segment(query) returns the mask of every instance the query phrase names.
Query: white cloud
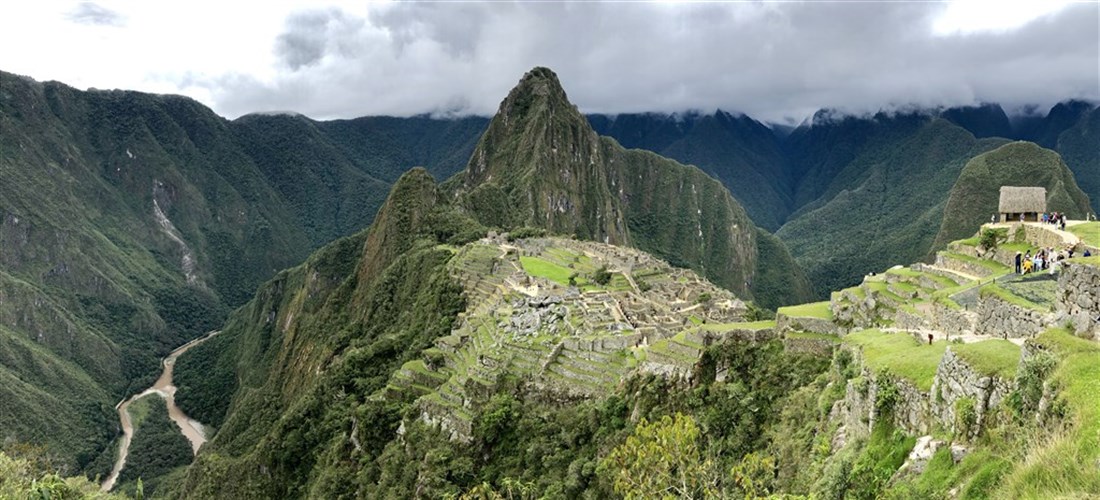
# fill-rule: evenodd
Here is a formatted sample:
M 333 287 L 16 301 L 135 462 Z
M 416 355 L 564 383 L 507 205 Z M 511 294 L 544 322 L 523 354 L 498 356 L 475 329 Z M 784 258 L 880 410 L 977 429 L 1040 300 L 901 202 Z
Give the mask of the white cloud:
M 711 110 L 719 107 L 770 120 L 799 119 L 824 106 L 862 112 L 895 105 L 953 105 L 992 101 L 1010 105 L 1049 104 L 1068 98 L 1100 99 L 1098 4 L 1062 2 L 1031 9 L 1027 4 L 925 3 L 508 3 L 430 2 L 393 3 L 274 1 L 261 4 L 202 1 L 181 3 L 167 9 L 163 2 L 101 1 L 87 7 L 85 2 L 12 4 L 0 22 L 0 46 L 21 49 L 0 51 L 0 69 L 84 87 L 115 87 L 188 94 L 230 117 L 253 111 L 292 110 L 320 118 L 449 111 L 488 114 L 531 66 L 544 65 L 557 70 L 572 100 L 588 112 Z M 95 15 L 81 17 L 105 22 L 77 22 L 73 13 L 82 8 Z

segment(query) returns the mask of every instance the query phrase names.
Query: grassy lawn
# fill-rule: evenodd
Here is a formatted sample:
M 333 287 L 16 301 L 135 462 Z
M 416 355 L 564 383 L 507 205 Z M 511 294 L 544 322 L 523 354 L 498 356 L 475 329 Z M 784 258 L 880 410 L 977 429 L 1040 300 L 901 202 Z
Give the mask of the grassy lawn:
M 520 256 L 520 261 L 525 271 L 532 276 L 545 278 L 560 284 L 564 286 L 568 286 L 569 276 L 576 272 L 573 270 L 537 257 Z
M 778 309 L 778 314 L 783 314 L 789 317 L 817 318 L 831 320 L 833 317 L 830 307 L 830 303 L 827 301 L 803 304 L 795 306 L 783 307 Z
M 960 358 L 975 370 L 984 375 L 1000 377 L 1004 379 L 1012 380 L 1015 376 L 1020 357 L 1020 347 L 1006 340 L 995 339 L 975 343 L 951 345 L 950 349 Z
M 1067 226 L 1067 231 L 1077 235 L 1086 244 L 1095 247 L 1100 247 L 1100 222 L 1090 222 L 1068 227 Z
M 774 328 L 777 323 L 773 320 L 765 320 L 763 321 L 750 322 L 730 323 L 708 324 L 702 325 L 702 329 L 706 331 L 719 332 L 723 332 L 735 330 L 759 330 L 769 328 Z
M 937 368 L 948 344 L 946 341 L 937 341 L 930 346 L 917 340 L 908 334 L 898 333 L 884 333 L 876 329 L 869 329 L 849 334 L 843 338 L 843 342 L 860 346 L 866 363 L 875 372 L 883 370 L 911 382 L 923 392 L 931 389 Z

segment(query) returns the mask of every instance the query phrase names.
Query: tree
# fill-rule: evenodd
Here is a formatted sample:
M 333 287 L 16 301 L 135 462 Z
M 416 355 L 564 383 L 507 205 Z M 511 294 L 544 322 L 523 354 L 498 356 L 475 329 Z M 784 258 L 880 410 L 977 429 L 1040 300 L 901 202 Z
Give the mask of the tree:
M 610 283 L 612 276 L 608 270 L 605 264 L 594 271 L 592 275 L 592 281 L 598 285 L 605 286 Z
M 774 457 L 766 456 L 753 452 L 744 456 L 740 462 L 730 470 L 734 481 L 748 499 L 768 497 L 774 485 L 776 474 L 776 463 Z
M 988 228 L 981 231 L 979 239 L 979 247 L 986 251 L 995 250 L 999 244 L 1007 239 L 1007 230 L 1003 229 L 998 229 Z
M 704 455 L 699 441 L 700 431 L 693 417 L 677 413 L 674 417 L 664 416 L 661 420 L 651 423 L 643 419 L 628 438 L 600 462 L 597 472 L 611 482 L 615 491 L 627 499 L 672 498 L 690 498 L 711 497 L 717 495 L 717 479 L 712 461 Z

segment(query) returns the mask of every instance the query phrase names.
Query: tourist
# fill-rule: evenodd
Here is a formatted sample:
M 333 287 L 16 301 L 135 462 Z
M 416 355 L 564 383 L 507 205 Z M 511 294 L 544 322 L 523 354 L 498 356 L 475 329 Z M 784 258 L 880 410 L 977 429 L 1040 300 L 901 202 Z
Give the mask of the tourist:
M 1030 259 L 1025 259 L 1023 263 L 1023 273 L 1021 274 L 1026 274 L 1030 273 L 1033 267 L 1033 261 L 1029 258 Z
M 1022 274 L 1022 265 L 1021 267 L 1022 254 L 1017 251 L 1015 255 L 1015 274 Z
M 1091 255 L 1090 249 L 1086 248 L 1083 254 L 1083 257 L 1090 257 Z

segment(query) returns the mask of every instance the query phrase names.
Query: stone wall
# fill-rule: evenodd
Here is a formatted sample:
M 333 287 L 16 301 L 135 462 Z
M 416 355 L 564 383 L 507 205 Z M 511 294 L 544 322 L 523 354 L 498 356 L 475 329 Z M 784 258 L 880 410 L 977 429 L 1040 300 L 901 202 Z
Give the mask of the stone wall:
M 964 398 L 969 398 L 974 401 L 976 416 L 975 427 L 966 430 L 970 437 L 975 437 L 982 426 L 988 410 L 994 408 L 1007 398 L 1013 387 L 1012 381 L 990 376 L 984 376 L 975 371 L 948 348 L 939 365 L 931 392 L 933 396 L 931 408 L 933 416 L 945 427 L 957 432 L 961 429 L 955 429 L 956 419 L 955 413 L 957 402 Z
M 933 329 L 943 332 L 949 336 L 966 334 L 971 333 L 975 330 L 977 321 L 977 315 L 963 310 L 954 309 L 939 303 L 932 303 L 932 313 L 929 326 Z
M 1032 309 L 1008 303 L 995 296 L 987 295 L 980 298 L 977 309 L 977 319 L 974 329 L 974 334 L 1006 338 L 1033 337 L 1053 323 L 1053 316 Z
M 825 339 L 801 338 L 795 337 L 787 337 L 782 340 L 786 351 L 793 353 L 811 354 L 817 356 L 830 356 L 836 344 L 836 342 Z
M 942 253 L 938 253 L 935 260 L 935 266 L 951 270 L 978 277 L 985 277 L 993 273 L 987 268 L 979 264 L 951 257 Z
M 1026 241 L 1032 245 L 1045 248 L 1049 246 L 1059 250 L 1067 246 L 1062 236 L 1055 230 L 1055 226 L 1051 225 L 1035 224 L 1025 224 Z M 1009 230 L 1008 236 L 1011 241 L 1013 239 L 1019 223 L 1015 223 Z
M 801 317 L 789 317 L 783 314 L 778 314 L 776 320 L 776 330 L 783 333 L 797 331 L 803 331 L 820 333 L 838 335 L 843 335 L 846 330 L 842 327 L 831 320 L 819 318 Z
M 1074 326 L 1075 332 L 1078 336 L 1100 340 L 1100 267 L 1087 264 L 1068 262 L 1063 269 L 1059 277 L 1056 299 L 1056 306 L 1059 316 L 1069 321 Z

